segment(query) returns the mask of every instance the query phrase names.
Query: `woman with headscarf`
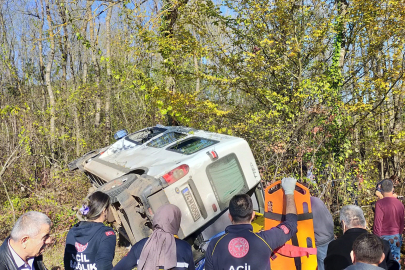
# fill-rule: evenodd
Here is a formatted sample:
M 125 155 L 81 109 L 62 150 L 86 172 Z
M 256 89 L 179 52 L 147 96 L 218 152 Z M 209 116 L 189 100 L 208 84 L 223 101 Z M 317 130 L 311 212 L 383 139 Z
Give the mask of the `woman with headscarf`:
M 145 238 L 135 244 L 130 251 L 112 270 L 128 270 L 137 267 L 137 270 L 159 270 L 163 269 L 184 270 L 193 270 L 195 269 L 191 247 L 187 242 L 176 238 L 180 227 L 181 217 L 181 211 L 177 206 L 169 204 L 160 207 L 156 212 L 153 221 L 153 233 L 149 238 Z
M 113 268 L 112 262 L 115 254 L 116 236 L 112 228 L 104 225 L 103 222 L 107 220 L 108 209 L 110 204 L 110 197 L 102 192 L 98 191 L 91 194 L 83 205 L 80 211 L 85 220 L 78 223 L 69 230 L 66 240 L 64 259 L 64 264 L 65 270 L 86 269 L 109 270 Z

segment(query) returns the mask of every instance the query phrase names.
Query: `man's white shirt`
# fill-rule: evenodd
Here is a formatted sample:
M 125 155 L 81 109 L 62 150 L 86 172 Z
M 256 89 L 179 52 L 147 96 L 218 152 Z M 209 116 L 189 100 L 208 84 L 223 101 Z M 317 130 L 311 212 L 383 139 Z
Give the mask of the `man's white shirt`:
M 10 245 L 10 242 L 8 242 L 8 247 L 11 252 L 12 255 L 15 263 L 16 263 L 18 270 L 35 270 L 35 268 L 33 265 L 34 257 L 28 259 L 28 264 L 16 253 Z

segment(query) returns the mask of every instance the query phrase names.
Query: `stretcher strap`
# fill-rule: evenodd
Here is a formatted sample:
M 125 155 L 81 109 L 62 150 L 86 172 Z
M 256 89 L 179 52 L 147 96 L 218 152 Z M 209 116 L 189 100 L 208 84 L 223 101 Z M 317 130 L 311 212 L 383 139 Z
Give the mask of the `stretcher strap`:
M 298 241 L 297 234 L 294 234 L 291 239 L 292 245 L 292 250 L 285 252 L 291 256 L 294 251 L 294 248 L 299 247 L 299 243 Z M 299 257 L 292 257 L 294 258 L 294 262 L 296 267 L 296 270 L 301 270 L 301 261 L 300 257 L 302 256 L 297 256 Z
M 286 215 L 282 214 L 280 214 L 272 212 L 265 212 L 264 215 L 264 217 L 270 219 L 278 221 L 285 221 L 286 219 Z M 313 219 L 313 215 L 312 212 L 310 213 L 305 213 L 299 214 L 297 215 L 298 221 Z
M 286 244 L 274 251 L 275 253 L 288 257 L 294 258 L 312 255 L 316 255 L 317 253 L 317 249 L 315 248 L 302 247 L 294 246 L 294 238 L 292 238 L 293 245 Z

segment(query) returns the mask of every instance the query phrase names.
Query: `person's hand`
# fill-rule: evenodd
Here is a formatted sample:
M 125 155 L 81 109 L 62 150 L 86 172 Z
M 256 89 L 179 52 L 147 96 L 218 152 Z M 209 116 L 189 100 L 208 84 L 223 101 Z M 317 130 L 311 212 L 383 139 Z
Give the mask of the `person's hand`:
M 281 184 L 284 191 L 285 195 L 293 195 L 294 193 L 296 182 L 297 181 L 296 179 L 292 177 L 287 177 L 289 178 L 283 178 Z

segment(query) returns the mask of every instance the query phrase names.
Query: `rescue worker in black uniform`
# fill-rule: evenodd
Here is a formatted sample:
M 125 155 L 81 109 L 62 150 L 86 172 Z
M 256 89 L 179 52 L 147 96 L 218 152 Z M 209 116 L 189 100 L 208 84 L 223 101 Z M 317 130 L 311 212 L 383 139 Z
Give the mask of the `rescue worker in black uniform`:
M 110 203 L 110 196 L 98 190 L 88 197 L 87 201 L 79 211 L 87 221 L 81 221 L 72 227 L 67 234 L 64 258 L 64 264 L 65 270 L 111 270 L 113 267 L 112 263 L 115 256 L 116 236 L 112 228 L 103 224 L 107 219 Z
M 226 227 L 225 234 L 212 240 L 207 248 L 205 266 L 205 270 L 270 270 L 270 258 L 273 251 L 284 244 L 297 232 L 297 218 L 294 195 L 296 179 L 292 178 L 284 178 L 282 181 L 282 187 L 284 191 L 286 200 L 286 220 L 272 229 L 253 234 L 253 229 L 251 222 L 255 216 L 251 198 L 245 194 L 237 195 L 232 198 L 229 204 L 229 217 L 233 225 Z

